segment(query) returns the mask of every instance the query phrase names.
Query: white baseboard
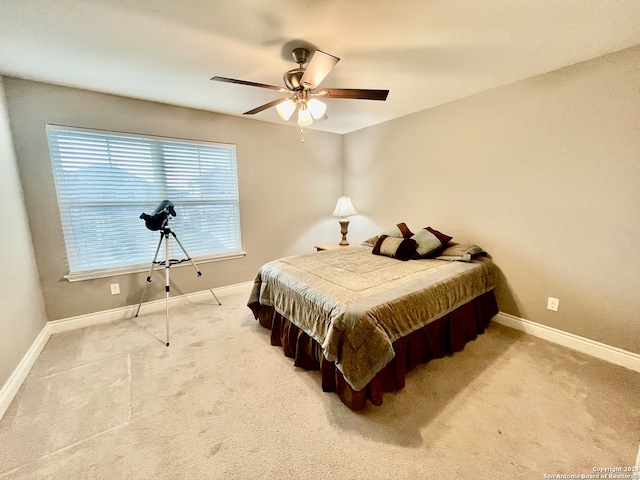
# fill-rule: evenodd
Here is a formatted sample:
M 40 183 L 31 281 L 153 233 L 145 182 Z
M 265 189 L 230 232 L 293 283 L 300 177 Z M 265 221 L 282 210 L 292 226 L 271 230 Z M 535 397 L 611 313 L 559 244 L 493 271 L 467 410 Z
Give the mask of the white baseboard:
M 36 338 L 31 346 L 0 391 L 0 420 L 12 402 L 46 344 L 50 336 L 46 324 Z
M 63 332 L 100 324 L 131 318 L 135 315 L 137 304 L 128 306 L 59 320 L 50 321 L 47 325 L 51 334 Z M 209 290 L 206 290 L 169 298 L 169 304 L 170 308 L 195 302 L 214 300 Z M 254 281 L 217 288 L 213 290 L 216 296 L 223 297 L 239 293 L 245 293 L 253 286 Z M 155 313 L 165 310 L 165 299 L 160 299 L 142 304 L 140 311 L 141 314 Z
M 52 334 L 73 330 L 90 326 L 97 325 L 133 317 L 138 305 L 134 305 L 100 312 L 47 322 L 42 329 L 27 352 L 0 391 L 0 419 L 2 419 L 46 344 Z M 169 298 L 170 307 L 187 304 L 187 303 L 213 300 L 209 290 Z M 248 293 L 253 285 L 253 281 L 213 289 L 215 295 L 222 298 L 239 293 Z M 165 307 L 165 299 L 144 303 L 141 308 L 141 314 L 153 313 L 163 311 Z
M 507 313 L 500 312 L 492 319 L 497 323 L 516 329 L 540 338 L 612 363 L 640 373 L 640 355 L 615 347 L 569 333 L 544 325 L 533 322 Z

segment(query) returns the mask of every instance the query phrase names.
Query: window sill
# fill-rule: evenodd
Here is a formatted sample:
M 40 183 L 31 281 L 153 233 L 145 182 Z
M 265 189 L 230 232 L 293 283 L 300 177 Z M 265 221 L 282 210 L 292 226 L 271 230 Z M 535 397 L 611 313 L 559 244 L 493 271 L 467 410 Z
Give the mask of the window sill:
M 144 272 L 148 272 L 151 264 L 139 265 L 121 268 L 107 269 L 66 274 L 63 278 L 70 282 L 73 282 L 103 278 Z M 197 264 L 207 263 L 242 258 L 247 255 L 245 251 L 230 254 L 211 256 L 204 256 L 191 259 Z M 181 267 L 187 265 L 192 265 L 188 260 L 171 266 L 171 268 Z M 153 270 L 164 269 L 163 265 L 155 265 Z

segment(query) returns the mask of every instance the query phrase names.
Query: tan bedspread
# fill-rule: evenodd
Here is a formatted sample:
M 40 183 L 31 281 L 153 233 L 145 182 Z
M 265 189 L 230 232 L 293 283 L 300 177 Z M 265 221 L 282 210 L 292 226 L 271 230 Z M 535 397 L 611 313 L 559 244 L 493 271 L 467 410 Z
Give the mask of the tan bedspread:
M 334 362 L 352 388 L 359 391 L 394 357 L 393 342 L 454 310 L 465 303 L 495 287 L 498 270 L 488 257 L 480 257 L 469 263 L 426 259 L 405 261 L 371 254 L 371 247 L 352 246 L 331 250 L 283 258 L 266 264 L 259 270 L 248 304 L 252 308 L 260 304 L 270 306 L 304 331 L 321 345 L 326 359 Z

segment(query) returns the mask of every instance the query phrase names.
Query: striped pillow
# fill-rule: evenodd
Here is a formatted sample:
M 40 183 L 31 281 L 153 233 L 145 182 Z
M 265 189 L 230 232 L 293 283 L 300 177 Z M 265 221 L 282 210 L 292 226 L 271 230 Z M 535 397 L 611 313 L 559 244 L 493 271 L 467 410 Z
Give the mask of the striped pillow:
M 414 259 L 425 258 L 438 252 L 447 245 L 447 244 L 453 238 L 430 227 L 426 227 L 410 237 L 417 241 L 417 246 L 416 251 L 413 257 Z
M 386 230 L 380 234 L 372 237 L 362 242 L 362 246 L 367 246 L 374 247 L 381 235 L 387 235 L 388 237 L 401 238 L 410 238 L 413 234 L 405 223 L 400 223 Z
M 391 237 L 387 235 L 381 235 L 373 248 L 372 253 L 376 255 L 386 256 L 404 261 L 411 259 L 415 253 L 417 244 L 415 240 L 410 238 L 401 238 Z
M 410 238 L 413 234 L 405 223 L 400 223 L 395 226 L 388 229 L 381 233 L 380 236 L 385 235 L 390 237 L 401 238 Z

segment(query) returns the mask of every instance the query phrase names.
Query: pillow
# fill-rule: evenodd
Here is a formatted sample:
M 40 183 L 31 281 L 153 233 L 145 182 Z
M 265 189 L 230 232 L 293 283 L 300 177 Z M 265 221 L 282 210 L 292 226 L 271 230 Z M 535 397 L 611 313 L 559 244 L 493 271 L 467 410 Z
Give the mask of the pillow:
M 374 247 L 377 242 L 380 236 L 376 235 L 366 240 L 361 243 L 362 246 Z
M 423 258 L 433 254 L 445 246 L 445 245 L 453 238 L 429 227 L 427 227 L 410 237 L 417 241 L 417 247 L 413 258 L 416 259 Z
M 388 229 L 381 233 L 380 236 L 385 235 L 389 237 L 402 238 L 409 238 L 414 234 L 410 230 L 405 223 L 400 223 L 395 226 Z
M 361 245 L 366 246 L 374 247 L 381 235 L 387 235 L 388 237 L 401 238 L 409 238 L 413 235 L 412 233 L 405 223 L 400 223 L 395 226 L 388 229 L 381 233 L 380 235 L 376 235 L 364 241 L 363 241 Z
M 452 239 L 452 237 L 442 233 L 430 227 L 426 227 L 426 231 L 427 230 L 436 236 L 441 242 L 443 246 L 447 245 Z
M 385 235 L 381 235 L 373 248 L 372 253 L 376 255 L 386 256 L 404 261 L 406 261 L 412 258 L 416 250 L 416 241 L 409 238 L 398 238 Z
M 436 258 L 441 260 L 454 261 L 470 262 L 474 256 L 481 255 L 487 255 L 487 252 L 477 245 L 466 243 L 452 243 L 446 248 Z

